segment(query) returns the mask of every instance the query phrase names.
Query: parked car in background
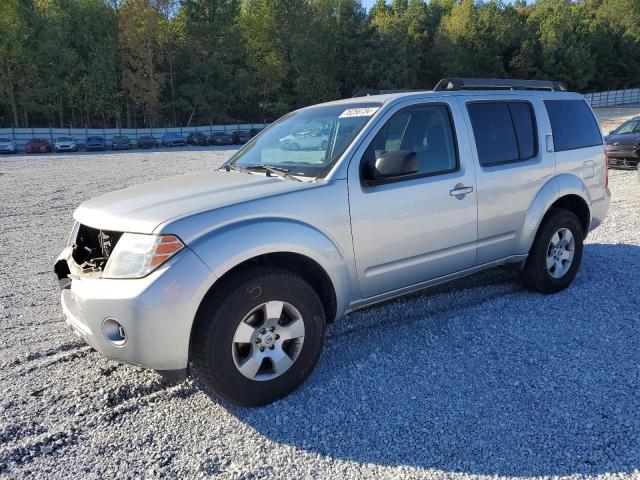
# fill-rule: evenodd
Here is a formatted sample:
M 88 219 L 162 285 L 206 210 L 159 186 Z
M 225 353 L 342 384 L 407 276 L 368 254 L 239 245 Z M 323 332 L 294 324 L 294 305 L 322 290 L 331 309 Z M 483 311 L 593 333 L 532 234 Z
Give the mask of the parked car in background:
M 85 145 L 85 151 L 106 151 L 106 143 L 103 137 L 99 136 L 91 136 L 86 139 Z
M 292 112 L 269 128 L 216 171 L 208 170 L 131 187 L 88 200 L 75 210 L 73 230 L 54 268 L 60 282 L 62 309 L 71 328 L 97 351 L 118 361 L 160 370 L 174 377 L 184 377 L 190 362 L 209 388 L 224 400 L 247 406 L 265 405 L 291 393 L 311 374 L 323 348 L 325 326 L 353 310 L 500 265 L 516 266 L 525 288 L 544 294 L 558 293 L 569 286 L 580 269 L 584 238 L 604 220 L 611 202 L 603 138 L 595 116 L 581 94 L 568 92 L 557 82 L 496 79 L 446 79 L 432 91 L 364 97 L 321 104 Z M 328 151 L 293 151 L 283 155 L 278 141 L 292 132 L 306 131 L 311 123 L 330 125 Z M 566 327 L 572 320 L 567 303 L 560 298 L 557 323 Z M 600 274 L 591 268 L 574 289 L 590 294 L 593 287 L 584 277 Z
M 235 145 L 236 144 L 244 144 L 248 142 L 254 136 L 248 131 L 244 130 L 240 130 L 235 132 L 234 132 L 233 136 Z
M 30 154 L 33 153 L 47 153 L 52 151 L 52 147 L 47 139 L 39 138 L 35 138 L 29 140 L 26 145 L 25 151 Z
M 178 146 L 183 146 L 187 144 L 186 139 L 184 136 L 178 133 L 174 133 L 166 132 L 162 137 L 161 141 L 163 146 L 173 147 Z
M 77 151 L 77 145 L 75 140 L 71 137 L 57 137 L 54 143 L 54 148 L 55 152 L 73 152 Z
M 10 139 L 6 138 L 0 138 L 0 153 L 17 153 L 17 147 L 14 141 Z
M 261 132 L 261 131 L 265 129 L 261 127 L 262 128 L 253 128 L 249 130 L 249 133 L 253 136 L 251 137 L 255 136 Z
M 131 148 L 132 146 L 130 139 L 126 136 L 122 135 L 118 136 L 114 136 L 112 140 L 112 149 L 115 150 L 127 150 Z
M 228 133 L 221 131 L 217 132 L 213 132 L 211 135 L 210 140 L 211 145 L 230 145 L 235 143 L 234 136 Z
M 187 139 L 187 143 L 191 145 L 198 146 L 204 146 L 209 144 L 209 142 L 207 136 L 200 132 L 192 132 L 188 134 Z
M 145 135 L 146 136 L 142 136 L 138 137 L 137 144 L 138 148 L 147 149 L 154 148 L 158 146 L 158 142 L 157 141 L 153 136 Z
M 328 145 L 328 135 L 318 130 L 310 130 L 288 135 L 280 139 L 279 141 L 281 148 L 285 150 L 326 149 Z
M 625 122 L 617 128 L 609 132 L 605 139 L 606 148 L 608 159 L 608 165 L 613 166 L 633 169 L 638 167 L 640 160 L 640 115 Z

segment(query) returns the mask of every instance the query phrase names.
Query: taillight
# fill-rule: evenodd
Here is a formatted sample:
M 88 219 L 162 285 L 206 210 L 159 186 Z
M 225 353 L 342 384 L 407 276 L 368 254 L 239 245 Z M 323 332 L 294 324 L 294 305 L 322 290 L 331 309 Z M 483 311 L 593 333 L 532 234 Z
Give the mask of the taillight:
M 605 167 L 604 165 L 605 171 L 605 188 L 608 187 L 608 179 L 609 181 L 608 172 L 608 168 L 609 162 L 608 157 L 608 153 L 605 149 Z

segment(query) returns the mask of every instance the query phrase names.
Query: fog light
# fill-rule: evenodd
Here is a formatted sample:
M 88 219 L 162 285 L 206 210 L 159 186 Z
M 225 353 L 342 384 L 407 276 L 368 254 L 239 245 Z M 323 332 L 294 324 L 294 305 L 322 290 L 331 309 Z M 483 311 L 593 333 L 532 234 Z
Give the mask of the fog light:
M 113 344 L 117 346 L 123 346 L 126 342 L 126 333 L 123 326 L 116 320 L 112 318 L 106 318 L 103 322 L 102 328 L 104 336 L 108 340 Z

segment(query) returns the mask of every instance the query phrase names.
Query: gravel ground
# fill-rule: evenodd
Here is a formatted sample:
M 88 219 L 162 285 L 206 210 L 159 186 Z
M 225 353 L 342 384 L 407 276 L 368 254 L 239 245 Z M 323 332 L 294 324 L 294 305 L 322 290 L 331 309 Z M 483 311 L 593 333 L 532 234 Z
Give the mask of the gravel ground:
M 606 222 L 588 238 L 581 270 L 570 289 L 550 297 L 524 291 L 508 268 L 485 272 L 442 287 L 351 314 L 328 329 L 325 351 L 311 379 L 291 396 L 263 409 L 243 409 L 221 403 L 193 376 L 179 385 L 166 385 L 155 373 L 105 359 L 78 340 L 63 321 L 52 264 L 70 232 L 72 211 L 80 202 L 98 194 L 135 183 L 218 165 L 232 150 L 195 148 L 145 152 L 3 157 L 0 161 L 0 248 L 0 476 L 7 478 L 157 478 L 283 479 L 420 478 L 436 479 L 562 477 L 640 478 L 640 186 L 636 172 L 611 171 L 612 207 Z

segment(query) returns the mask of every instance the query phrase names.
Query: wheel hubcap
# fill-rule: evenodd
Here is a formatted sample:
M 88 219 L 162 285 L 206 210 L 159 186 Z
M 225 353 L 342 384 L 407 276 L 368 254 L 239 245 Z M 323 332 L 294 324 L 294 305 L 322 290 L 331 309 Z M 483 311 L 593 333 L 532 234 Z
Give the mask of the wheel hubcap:
M 550 275 L 555 278 L 560 278 L 566 274 L 572 265 L 575 249 L 575 240 L 570 230 L 566 228 L 561 228 L 553 235 L 548 247 L 546 262 L 546 267 Z
M 280 301 L 269 301 L 258 306 L 245 316 L 238 326 L 235 333 L 232 346 L 232 354 L 235 365 L 239 372 L 247 378 L 257 381 L 271 380 L 285 373 L 297 359 L 301 351 L 304 340 L 305 330 L 302 316 L 294 306 L 286 302 Z

